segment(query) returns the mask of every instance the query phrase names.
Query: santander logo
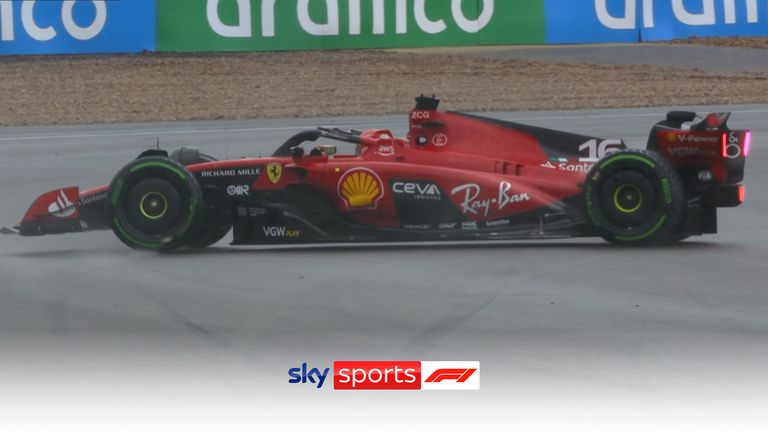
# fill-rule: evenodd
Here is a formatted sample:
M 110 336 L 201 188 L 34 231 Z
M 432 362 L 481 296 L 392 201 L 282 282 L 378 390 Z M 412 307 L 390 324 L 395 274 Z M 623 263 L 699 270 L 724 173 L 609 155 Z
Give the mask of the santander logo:
M 61 190 L 55 200 L 48 206 L 48 210 L 49 214 L 55 217 L 62 218 L 66 218 L 71 216 L 75 213 L 76 209 L 75 205 L 72 203 L 63 190 Z

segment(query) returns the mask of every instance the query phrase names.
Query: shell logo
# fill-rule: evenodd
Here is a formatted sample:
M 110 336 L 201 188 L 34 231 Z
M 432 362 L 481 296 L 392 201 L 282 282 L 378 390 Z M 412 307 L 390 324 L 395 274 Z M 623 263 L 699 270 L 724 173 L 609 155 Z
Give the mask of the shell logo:
M 377 174 L 368 169 L 362 168 L 356 168 L 345 173 L 340 179 L 338 189 L 339 196 L 343 199 L 348 209 L 376 209 L 379 200 L 384 196 L 383 183 Z
M 669 144 L 670 143 L 675 143 L 678 136 L 676 133 L 669 133 L 667 136 Z

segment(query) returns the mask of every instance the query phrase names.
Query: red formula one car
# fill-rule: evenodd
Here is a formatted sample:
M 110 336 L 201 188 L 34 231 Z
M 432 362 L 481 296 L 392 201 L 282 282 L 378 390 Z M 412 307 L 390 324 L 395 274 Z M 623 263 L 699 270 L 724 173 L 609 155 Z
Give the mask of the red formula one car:
M 82 192 L 76 186 L 57 189 L 38 197 L 19 225 L 2 231 L 28 236 L 110 229 L 130 248 L 167 251 L 183 247 L 204 247 L 220 241 L 233 227 L 233 245 L 353 242 L 514 239 L 540 239 L 595 236 L 620 244 L 660 244 L 717 231 L 717 208 L 738 206 L 744 200 L 743 175 L 751 137 L 750 132 L 727 129 L 728 113 L 699 116 L 691 112 L 672 112 L 650 132 L 647 150 L 628 150 L 622 141 L 573 134 L 455 112 L 438 112 L 439 100 L 421 96 L 410 116 L 410 130 L 406 138 L 397 138 L 387 130 L 358 131 L 322 128 L 301 132 L 279 146 L 271 157 L 219 161 L 186 147 L 171 154 L 158 150 L 146 151 L 118 172 L 109 185 Z M 350 144 L 350 155 L 337 154 L 335 146 L 315 143 L 321 138 Z

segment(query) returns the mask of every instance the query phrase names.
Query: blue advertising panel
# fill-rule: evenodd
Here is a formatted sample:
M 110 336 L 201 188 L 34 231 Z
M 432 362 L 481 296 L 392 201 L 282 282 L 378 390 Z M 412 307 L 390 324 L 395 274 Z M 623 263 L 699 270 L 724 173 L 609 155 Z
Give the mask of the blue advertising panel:
M 155 0 L 0 0 L 0 55 L 17 54 L 107 53 L 124 52 L 136 52 L 155 49 Z
M 546 44 L 561 44 L 638 42 L 640 37 L 639 25 L 642 21 L 642 14 L 640 0 L 545 0 L 545 14 Z
M 763 0 L 690 0 L 651 1 L 645 0 L 653 5 L 653 22 L 645 22 L 642 31 L 642 40 L 652 41 L 691 37 L 696 36 L 702 37 L 711 36 L 763 36 L 768 35 L 768 3 Z
M 545 0 L 546 42 L 552 44 L 558 43 L 565 44 L 585 43 L 653 41 L 686 38 L 693 36 L 768 36 L 768 3 L 761 0 Z

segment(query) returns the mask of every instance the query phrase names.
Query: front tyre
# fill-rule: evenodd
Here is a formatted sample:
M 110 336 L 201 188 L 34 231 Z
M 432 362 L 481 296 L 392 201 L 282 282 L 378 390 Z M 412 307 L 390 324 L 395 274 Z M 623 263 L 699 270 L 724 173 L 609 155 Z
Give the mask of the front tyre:
M 586 205 L 589 217 L 604 239 L 613 243 L 632 245 L 642 245 L 671 243 L 683 237 L 679 231 L 685 203 L 685 198 L 681 180 L 672 166 L 656 153 L 639 150 L 622 150 L 609 155 L 593 166 L 587 177 L 585 185 Z
M 114 178 L 109 188 L 109 204 L 111 209 L 113 233 L 124 243 L 130 247 L 137 249 L 161 251 L 172 251 L 184 245 L 196 235 L 201 216 L 203 201 L 201 189 L 193 175 L 177 162 L 161 157 L 148 157 L 138 159 L 124 167 Z
M 205 248 L 213 245 L 219 242 L 228 234 L 232 227 L 231 218 L 226 215 L 222 215 L 220 211 L 207 209 L 202 217 L 197 235 L 190 238 L 185 245 L 194 248 Z

